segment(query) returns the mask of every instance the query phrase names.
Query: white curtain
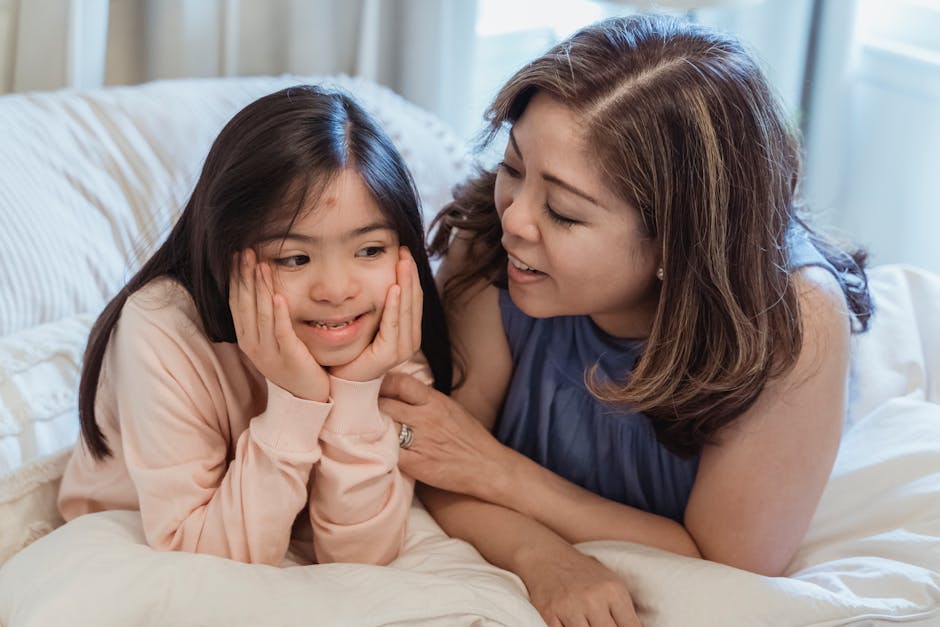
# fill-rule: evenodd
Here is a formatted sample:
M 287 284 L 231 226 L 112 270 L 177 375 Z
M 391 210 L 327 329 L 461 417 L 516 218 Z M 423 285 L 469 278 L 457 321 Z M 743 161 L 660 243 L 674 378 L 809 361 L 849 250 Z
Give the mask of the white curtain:
M 108 15 L 108 0 L 1 0 L 0 5 L 0 73 L 2 91 L 29 91 L 71 86 L 80 87 L 101 85 L 104 79 L 104 65 Z
M 448 121 L 454 104 L 466 98 L 465 76 L 470 72 L 476 12 L 476 1 L 443 2 L 433 0 L 110 0 L 0 0 L 0 88 L 7 92 L 139 83 L 160 78 L 256 75 L 343 73 L 375 80 Z

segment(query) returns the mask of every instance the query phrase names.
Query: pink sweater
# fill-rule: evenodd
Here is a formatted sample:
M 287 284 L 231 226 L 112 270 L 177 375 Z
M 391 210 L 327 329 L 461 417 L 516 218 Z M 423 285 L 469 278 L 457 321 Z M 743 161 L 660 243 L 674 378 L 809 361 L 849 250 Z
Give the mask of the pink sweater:
M 96 401 L 96 419 L 114 454 L 97 463 L 83 444 L 77 445 L 64 473 L 58 505 L 66 521 L 89 512 L 114 509 L 140 510 L 147 542 L 156 549 L 207 553 L 251 563 L 277 564 L 284 558 L 292 537 L 310 542 L 318 562 L 354 562 L 386 564 L 401 550 L 414 481 L 399 471 L 397 426 L 376 407 L 381 379 L 359 383 L 331 377 L 331 402 L 324 403 L 300 399 L 266 380 L 233 343 L 211 343 L 205 335 L 192 299 L 182 287 L 169 279 L 160 279 L 129 297 L 105 354 Z M 430 383 L 431 373 L 421 353 L 400 368 Z

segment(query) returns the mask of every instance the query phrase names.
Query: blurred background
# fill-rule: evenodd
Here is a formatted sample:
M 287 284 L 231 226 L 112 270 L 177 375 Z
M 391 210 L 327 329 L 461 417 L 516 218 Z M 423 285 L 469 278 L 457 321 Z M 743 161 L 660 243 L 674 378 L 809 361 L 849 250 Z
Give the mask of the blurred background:
M 483 111 L 498 87 L 521 65 L 581 26 L 608 16 L 653 10 L 671 13 L 736 34 L 753 50 L 803 132 L 806 151 L 805 193 L 821 227 L 868 247 L 874 263 L 908 263 L 940 271 L 940 0 L 739 0 L 632 2 L 573 0 L 0 0 L 0 93 L 135 84 L 158 79 L 185 77 L 341 73 L 373 79 L 440 117 L 470 144 L 482 121 Z

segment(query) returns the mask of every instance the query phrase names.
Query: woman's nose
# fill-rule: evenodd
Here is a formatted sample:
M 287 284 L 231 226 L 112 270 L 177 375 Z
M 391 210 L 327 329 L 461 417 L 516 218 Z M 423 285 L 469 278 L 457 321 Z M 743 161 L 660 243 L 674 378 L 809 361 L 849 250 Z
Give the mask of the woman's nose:
M 539 230 L 535 220 L 535 203 L 525 195 L 521 193 L 515 196 L 503 212 L 501 218 L 502 229 L 505 234 L 528 241 L 537 241 L 539 237 Z

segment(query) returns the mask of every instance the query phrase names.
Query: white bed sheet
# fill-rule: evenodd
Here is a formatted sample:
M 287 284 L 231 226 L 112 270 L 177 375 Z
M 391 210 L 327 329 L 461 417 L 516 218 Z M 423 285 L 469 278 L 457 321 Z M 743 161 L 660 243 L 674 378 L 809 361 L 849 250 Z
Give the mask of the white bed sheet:
M 661 626 L 718 625 L 940 625 L 940 368 L 940 278 L 914 269 L 894 266 L 875 269 L 871 276 L 878 312 L 871 332 L 856 339 L 854 392 L 848 425 L 832 476 L 806 537 L 785 578 L 767 578 L 711 562 L 691 559 L 627 543 L 593 542 L 580 547 L 621 573 L 631 585 L 644 624 Z M 136 512 L 110 512 L 79 518 L 22 550 L 0 570 L 0 623 L 9 627 L 69 625 L 433 625 L 542 625 L 517 577 L 487 564 L 468 544 L 447 538 L 417 502 L 412 510 L 407 550 L 391 569 L 350 564 L 277 568 L 245 565 L 207 556 L 154 552 L 145 546 Z

